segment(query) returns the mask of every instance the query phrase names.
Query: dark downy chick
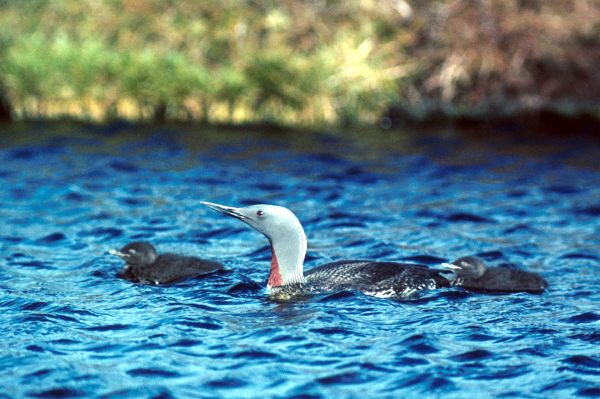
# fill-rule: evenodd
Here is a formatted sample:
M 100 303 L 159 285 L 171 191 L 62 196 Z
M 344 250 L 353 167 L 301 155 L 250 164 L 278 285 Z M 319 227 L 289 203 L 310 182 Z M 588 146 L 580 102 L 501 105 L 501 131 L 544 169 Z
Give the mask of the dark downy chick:
M 160 284 L 171 283 L 219 270 L 223 268 L 220 263 L 195 257 L 178 255 L 169 253 L 159 255 L 153 245 L 147 242 L 132 242 L 117 250 L 110 250 L 109 253 L 120 257 L 127 263 L 124 267 L 118 274 L 119 277 L 130 281 L 146 284 Z

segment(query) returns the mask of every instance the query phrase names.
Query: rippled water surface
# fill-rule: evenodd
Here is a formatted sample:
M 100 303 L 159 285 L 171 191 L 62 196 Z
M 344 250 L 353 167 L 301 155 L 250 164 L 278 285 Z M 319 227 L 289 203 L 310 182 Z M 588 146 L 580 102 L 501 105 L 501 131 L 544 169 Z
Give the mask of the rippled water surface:
M 366 133 L 343 139 L 331 134 L 262 134 L 226 131 L 206 133 L 190 128 L 145 128 L 39 125 L 4 128 L 0 138 L 0 354 L 0 397 L 200 398 L 291 397 L 303 398 L 430 397 L 459 398 L 514 397 L 535 398 L 600 396 L 600 153 L 593 139 L 511 140 L 422 136 L 400 132 Z M 292 209 L 303 223 L 310 243 L 306 268 L 333 260 L 355 258 L 419 262 L 432 265 L 466 255 L 478 254 L 493 265 L 514 265 L 542 274 L 552 285 L 545 294 L 485 295 L 454 288 L 428 292 L 415 299 L 399 302 L 348 292 L 284 303 L 268 300 L 265 289 L 270 257 L 266 239 L 236 220 L 219 215 L 200 205 L 201 199 L 236 206 L 258 202 L 280 204 Z M 122 263 L 104 252 L 133 240 L 150 240 L 162 251 L 201 256 L 222 261 L 229 270 L 169 286 L 140 286 L 114 277 Z

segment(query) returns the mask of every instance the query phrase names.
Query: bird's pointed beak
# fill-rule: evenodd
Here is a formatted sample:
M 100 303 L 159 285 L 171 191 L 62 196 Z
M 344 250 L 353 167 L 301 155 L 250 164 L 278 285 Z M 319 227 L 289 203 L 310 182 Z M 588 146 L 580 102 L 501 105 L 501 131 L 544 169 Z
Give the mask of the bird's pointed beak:
M 108 254 L 118 256 L 122 258 L 125 258 L 129 256 L 129 254 L 124 253 L 114 249 L 111 249 L 107 251 Z
M 250 219 L 245 215 L 241 213 L 239 208 L 231 207 L 213 203 L 201 201 L 202 204 L 220 213 L 227 215 L 232 216 L 243 221 Z
M 440 266 L 447 269 L 454 270 L 462 270 L 462 267 L 449 263 L 441 263 Z

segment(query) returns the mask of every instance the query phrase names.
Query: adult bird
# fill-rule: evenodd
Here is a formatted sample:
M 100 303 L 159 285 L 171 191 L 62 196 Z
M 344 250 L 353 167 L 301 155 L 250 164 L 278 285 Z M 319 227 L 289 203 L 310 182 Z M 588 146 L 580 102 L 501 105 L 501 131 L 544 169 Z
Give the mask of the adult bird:
M 518 292 L 541 293 L 548 287 L 547 281 L 536 273 L 505 267 L 488 267 L 481 258 L 473 256 L 468 256 L 457 259 L 451 263 L 445 263 L 440 266 L 450 269 L 457 277 L 451 284 L 473 291 L 490 292 Z
M 307 240 L 301 224 L 295 215 L 288 208 L 272 205 L 255 205 L 238 208 L 207 202 L 201 203 L 220 213 L 239 219 L 267 237 L 271 245 L 272 259 L 267 285 L 268 293 L 281 298 L 314 293 L 329 293 L 346 290 L 355 290 L 371 296 L 395 298 L 399 299 L 408 297 L 421 290 L 450 286 L 450 282 L 442 273 L 431 269 L 424 265 L 362 260 L 345 260 L 326 264 L 304 271 L 304 260 L 307 248 Z
M 107 253 L 121 257 L 126 263 L 122 270 L 119 272 L 118 276 L 124 279 L 145 284 L 161 284 L 172 283 L 218 270 L 224 268 L 220 263 L 191 256 L 186 256 L 169 253 L 157 254 L 155 247 L 151 244 L 147 242 L 132 242 L 117 250 L 109 250 Z

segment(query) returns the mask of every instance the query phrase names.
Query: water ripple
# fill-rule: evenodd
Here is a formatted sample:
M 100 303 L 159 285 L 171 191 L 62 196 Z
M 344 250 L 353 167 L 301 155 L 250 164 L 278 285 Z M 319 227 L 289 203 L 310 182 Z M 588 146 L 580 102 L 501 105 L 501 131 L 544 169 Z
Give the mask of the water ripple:
M 0 201 L 5 204 L 0 222 L 0 335 L 1 398 L 33 397 L 168 398 L 191 397 L 275 397 L 280 398 L 431 397 L 458 398 L 482 396 L 539 398 L 599 396 L 600 358 L 596 349 L 600 341 L 599 211 L 600 179 L 596 159 L 576 159 L 577 167 L 563 162 L 567 154 L 590 154 L 562 141 L 553 147 L 499 138 L 493 143 L 396 132 L 403 137 L 365 133 L 354 140 L 331 134 L 313 135 L 254 136 L 227 131 L 214 134 L 115 123 L 105 128 L 80 126 L 72 137 L 35 124 L 31 140 L 7 135 L 0 150 Z M 495 266 L 517 267 L 541 273 L 550 283 L 550 289 L 541 295 L 471 293 L 457 287 L 423 293 L 401 302 L 344 291 L 284 302 L 267 299 L 265 287 L 272 253 L 266 239 L 237 221 L 223 217 L 199 205 L 201 199 L 239 206 L 257 201 L 282 204 L 294 210 L 303 222 L 309 240 L 308 267 L 343 258 L 384 259 L 436 266 L 461 256 L 476 255 Z M 115 278 L 123 263 L 105 254 L 107 250 L 143 238 L 171 251 L 223 261 L 228 270 L 168 286 L 142 286 Z

